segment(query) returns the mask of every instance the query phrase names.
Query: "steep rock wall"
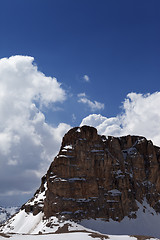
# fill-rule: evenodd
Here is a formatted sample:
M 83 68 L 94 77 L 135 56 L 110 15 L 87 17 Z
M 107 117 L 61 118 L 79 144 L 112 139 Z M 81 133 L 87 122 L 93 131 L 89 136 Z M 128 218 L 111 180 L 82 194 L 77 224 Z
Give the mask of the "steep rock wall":
M 151 141 L 147 141 L 144 137 L 134 136 L 127 136 L 118 138 L 109 136 L 108 138 L 98 135 L 96 129 L 92 127 L 84 126 L 80 128 L 73 128 L 64 136 L 59 154 L 56 156 L 49 169 L 46 176 L 47 186 L 46 197 L 44 201 L 44 206 L 43 210 L 47 218 L 53 215 L 62 216 L 73 219 L 92 218 L 103 218 L 107 220 L 110 218 L 117 221 L 121 221 L 126 216 L 132 218 L 136 218 L 136 212 L 138 208 L 136 201 L 142 202 L 145 198 L 151 207 L 160 213 L 160 148 L 153 145 Z

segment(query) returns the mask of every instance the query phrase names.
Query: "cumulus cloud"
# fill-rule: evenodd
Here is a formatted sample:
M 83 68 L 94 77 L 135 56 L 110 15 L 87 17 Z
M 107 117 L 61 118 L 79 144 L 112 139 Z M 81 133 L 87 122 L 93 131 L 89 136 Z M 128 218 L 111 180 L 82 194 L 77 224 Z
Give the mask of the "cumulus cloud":
M 84 75 L 83 78 L 85 82 L 89 82 L 90 80 L 89 76 L 88 75 Z
M 90 115 L 82 120 L 81 125 L 88 125 L 96 127 L 98 130 L 99 134 L 119 136 L 130 134 L 133 135 L 141 135 L 153 141 L 155 145 L 160 145 L 160 113 L 159 109 L 160 103 L 160 92 L 156 92 L 152 94 L 145 94 L 129 93 L 123 103 L 122 109 L 122 113 L 116 117 L 110 118 L 104 117 L 99 114 L 94 114 Z
M 81 103 L 85 104 L 89 107 L 92 112 L 99 110 L 103 110 L 104 108 L 104 104 L 99 102 L 95 101 L 92 102 L 92 101 L 88 99 L 85 93 L 80 93 L 76 96 L 78 96 L 78 102 Z
M 44 174 L 53 156 L 57 153 L 63 134 L 71 127 L 63 122 L 55 128 L 46 123 L 45 117 L 42 111 L 43 107 L 47 107 L 58 102 L 63 102 L 66 98 L 66 94 L 59 83 L 56 78 L 48 77 L 38 70 L 37 66 L 34 63 L 34 58 L 26 56 L 12 56 L 14 57 L 0 59 L 0 162 L 1 166 L 0 171 L 0 193 L 6 198 L 10 193 L 14 199 L 16 192 L 23 194 L 30 193 L 38 184 L 40 175 Z
M 43 108 L 57 108 L 56 103 L 58 102 L 63 103 L 67 97 L 65 92 L 61 85 L 56 78 L 48 77 L 38 70 L 34 62 L 34 58 L 26 56 L 12 56 L 14 57 L 0 59 L 0 167 L 0 205 L 10 204 L 17 204 L 19 198 L 20 204 L 32 195 L 34 191 L 40 183 L 40 178 L 46 171 L 50 163 L 60 147 L 62 137 L 68 131 L 71 126 L 61 122 L 56 128 L 47 123 L 43 112 Z M 160 92 L 144 95 L 143 94 L 129 93 L 123 103 L 121 115 L 110 118 L 105 117 L 98 114 L 93 114 L 83 119 L 81 125 L 91 125 L 98 129 L 99 134 L 119 136 L 130 134 L 135 135 L 142 135 L 151 140 L 156 144 L 160 146 L 160 113 L 159 109 L 160 101 Z M 93 111 L 104 110 L 104 104 L 96 101 L 90 101 L 84 92 L 78 95 L 78 102 L 86 105 Z M 76 117 L 73 113 L 72 117 L 73 123 Z
M 108 118 L 103 116 L 99 114 L 92 114 L 83 119 L 80 125 L 82 125 L 80 126 L 87 125 L 92 126 L 98 129 L 99 134 L 108 136 L 109 135 L 119 136 L 121 135 L 121 131 L 120 122 L 118 117 Z

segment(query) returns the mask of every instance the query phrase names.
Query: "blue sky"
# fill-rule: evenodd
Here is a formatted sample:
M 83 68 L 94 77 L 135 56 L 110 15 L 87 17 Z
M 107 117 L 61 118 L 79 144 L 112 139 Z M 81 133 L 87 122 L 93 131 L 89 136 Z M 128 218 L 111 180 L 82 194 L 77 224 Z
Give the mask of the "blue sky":
M 69 128 L 83 124 L 95 126 L 100 134 L 119 136 L 129 134 L 142 135 L 153 141 L 155 145 L 160 145 L 160 114 L 159 110 L 160 102 L 159 80 L 160 74 L 160 1 L 156 0 L 19 0 L 0 0 L 0 165 L 0 205 L 19 205 L 25 202 L 39 186 L 41 177 L 45 172 L 59 149 L 62 137 Z
M 46 111 L 46 117 L 49 122 L 54 118 L 54 124 L 64 120 L 64 116 L 67 123 L 76 125 L 80 123 L 82 118 L 86 116 L 90 113 L 90 109 L 81 104 L 77 104 L 77 99 L 76 97 L 78 93 L 85 92 L 92 101 L 96 100 L 105 104 L 104 110 L 99 112 L 106 116 L 110 117 L 120 112 L 121 103 L 129 92 L 147 93 L 151 93 L 159 90 L 160 62 L 160 2 L 155 0 L 154 1 L 120 0 L 102 0 L 98 1 L 92 0 L 83 1 L 73 0 L 13 0 L 0 1 L 0 29 L 1 33 L 0 44 L 1 48 L 0 57 L 9 57 L 13 55 L 26 55 L 33 56 L 38 67 L 46 76 L 55 76 L 62 84 L 63 88 L 73 95 L 72 98 L 68 98 L 64 105 L 65 110 L 57 112 Z M 85 74 L 89 76 L 91 82 L 87 83 L 82 80 Z M 77 120 L 73 123 L 71 115 L 75 114 Z

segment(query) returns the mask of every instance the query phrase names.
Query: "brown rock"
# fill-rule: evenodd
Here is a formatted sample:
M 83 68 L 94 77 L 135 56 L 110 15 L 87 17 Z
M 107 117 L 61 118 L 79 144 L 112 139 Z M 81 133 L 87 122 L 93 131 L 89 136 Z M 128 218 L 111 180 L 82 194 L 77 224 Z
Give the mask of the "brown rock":
M 35 194 L 33 198 L 22 207 L 28 212 L 32 211 L 35 215 L 42 210 L 47 218 L 54 215 L 60 217 L 64 216 L 71 219 L 94 218 L 103 218 L 107 220 L 110 218 L 117 221 L 121 221 L 126 216 L 132 218 L 136 218 L 136 211 L 138 210 L 137 201 L 142 203 L 145 198 L 149 205 L 154 208 L 157 212 L 160 212 L 160 148 L 153 146 L 152 142 L 143 137 L 130 135 L 118 138 L 110 136 L 108 138 L 98 135 L 96 129 L 92 127 L 84 126 L 80 128 L 73 128 L 64 136 L 60 150 L 51 165 L 47 173 L 42 179 L 42 183 L 40 188 Z M 47 183 L 46 199 L 43 201 L 36 202 L 37 197 L 44 192 L 46 183 Z
M 148 141 L 143 137 L 127 135 L 129 136 L 117 138 L 109 136 L 107 140 L 105 136 L 98 135 L 96 129 L 92 127 L 84 126 L 80 128 L 73 128 L 64 136 L 59 154 L 55 158 L 50 167 L 47 173 L 47 184 L 48 188 L 44 205 L 44 212 L 47 217 L 54 215 L 64 215 L 73 219 L 78 218 L 100 217 L 107 219 L 111 218 L 120 222 L 126 216 L 135 217 L 130 214 L 138 209 L 136 201 L 142 202 L 145 197 L 148 202 L 156 211 L 160 211 L 160 172 L 159 168 L 160 158 L 160 148 L 153 146 L 152 141 Z

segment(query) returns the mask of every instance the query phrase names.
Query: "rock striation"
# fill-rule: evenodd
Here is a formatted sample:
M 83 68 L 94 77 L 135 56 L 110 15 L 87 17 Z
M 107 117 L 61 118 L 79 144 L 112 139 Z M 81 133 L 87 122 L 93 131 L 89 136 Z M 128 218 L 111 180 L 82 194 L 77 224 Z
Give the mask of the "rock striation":
M 33 199 L 31 200 L 22 207 L 27 212 L 32 211 L 35 215 L 41 211 L 43 211 L 46 218 L 53 216 L 64 217 L 70 219 L 76 220 L 92 218 L 103 218 L 106 220 L 112 219 L 120 222 L 126 215 L 130 218 L 136 218 L 136 213 L 138 209 L 137 201 L 141 204 L 144 200 L 158 213 L 160 213 L 160 148 L 153 145 L 154 144 L 143 137 L 137 136 L 112 137 L 112 136 L 107 137 L 98 135 L 95 128 L 87 126 L 72 128 L 64 137 L 62 143 L 59 153 L 51 164 L 47 173 L 42 179 L 42 184 L 40 188 L 36 193 Z

